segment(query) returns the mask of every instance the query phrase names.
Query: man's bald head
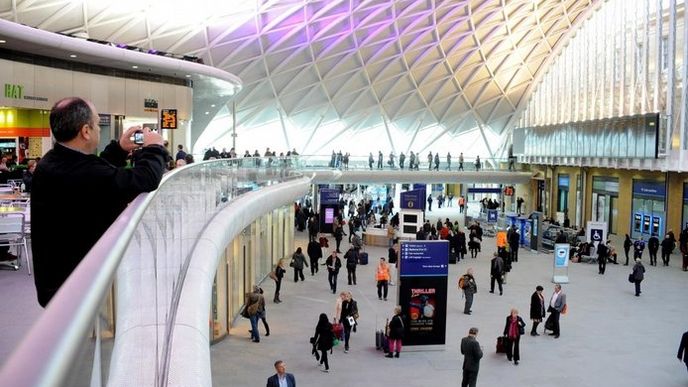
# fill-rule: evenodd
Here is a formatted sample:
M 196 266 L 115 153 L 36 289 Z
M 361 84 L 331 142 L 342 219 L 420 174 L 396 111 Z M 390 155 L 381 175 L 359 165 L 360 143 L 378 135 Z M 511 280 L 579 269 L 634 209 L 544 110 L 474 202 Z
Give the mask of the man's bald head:
M 69 97 L 57 101 L 53 107 L 50 114 L 50 126 L 53 135 L 58 142 L 66 142 L 75 138 L 83 127 L 85 125 L 95 126 L 95 110 L 90 103 L 78 97 Z

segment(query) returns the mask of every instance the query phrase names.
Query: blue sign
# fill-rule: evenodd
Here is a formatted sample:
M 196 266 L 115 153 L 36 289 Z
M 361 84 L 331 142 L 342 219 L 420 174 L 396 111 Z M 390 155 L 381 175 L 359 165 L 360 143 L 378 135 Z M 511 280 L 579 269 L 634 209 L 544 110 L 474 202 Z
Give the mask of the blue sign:
M 633 186 L 633 195 L 648 196 L 655 197 L 664 198 L 666 194 L 666 188 L 664 183 L 662 182 L 638 181 L 634 181 Z
M 497 223 L 498 217 L 498 211 L 493 209 L 489 210 L 487 210 L 487 221 L 490 225 L 491 224 Z
M 570 183 L 570 180 L 569 175 L 559 175 L 558 180 L 558 185 L 561 187 L 569 187 Z
M 400 247 L 400 276 L 405 277 L 428 276 L 448 276 L 449 245 L 448 241 L 402 241 Z
M 554 255 L 554 267 L 559 268 L 568 267 L 570 245 L 567 243 L 564 244 L 555 244 Z
M 424 210 L 425 210 L 427 203 L 426 201 L 427 197 L 426 190 L 427 192 L 427 185 L 425 184 L 413 184 L 413 191 L 418 191 L 419 193 L 419 197 L 421 198 L 420 203 L 420 207 L 417 208 Z
M 327 205 L 338 204 L 339 200 L 339 190 L 335 189 L 325 188 L 320 188 L 320 205 Z
M 467 192 L 470 193 L 477 193 L 496 194 L 501 194 L 503 189 L 499 188 L 468 188 Z
M 401 208 L 422 210 L 424 201 L 424 190 L 410 190 L 412 191 L 400 192 L 400 202 L 401 200 L 400 206 Z

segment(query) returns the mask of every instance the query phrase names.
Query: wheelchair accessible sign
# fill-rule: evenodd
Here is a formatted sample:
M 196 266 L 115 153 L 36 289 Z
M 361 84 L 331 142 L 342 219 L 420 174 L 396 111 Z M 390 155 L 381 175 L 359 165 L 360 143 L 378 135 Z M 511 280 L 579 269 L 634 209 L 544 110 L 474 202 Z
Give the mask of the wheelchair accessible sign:
M 569 283 L 568 274 L 568 269 L 569 257 L 570 245 L 567 243 L 562 243 L 560 244 L 555 244 L 554 249 L 554 259 L 553 272 L 552 283 Z

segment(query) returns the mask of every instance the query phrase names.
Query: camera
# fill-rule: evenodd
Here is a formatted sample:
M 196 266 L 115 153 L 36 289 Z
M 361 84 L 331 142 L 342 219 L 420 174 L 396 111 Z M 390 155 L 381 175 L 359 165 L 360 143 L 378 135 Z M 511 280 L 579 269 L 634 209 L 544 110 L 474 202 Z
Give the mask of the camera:
M 144 135 L 142 131 L 136 131 L 132 137 L 130 137 L 130 140 L 134 142 L 135 144 L 139 145 L 143 145 L 144 141 Z

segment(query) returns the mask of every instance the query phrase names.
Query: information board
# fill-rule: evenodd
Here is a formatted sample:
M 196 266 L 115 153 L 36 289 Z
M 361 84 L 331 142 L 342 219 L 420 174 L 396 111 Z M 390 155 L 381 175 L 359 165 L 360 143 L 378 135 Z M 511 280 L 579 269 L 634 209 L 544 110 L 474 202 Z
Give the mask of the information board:
M 405 317 L 405 334 L 403 340 L 403 345 L 416 346 L 441 345 L 446 344 L 446 325 L 449 247 L 448 241 L 402 241 L 400 247 L 400 269 L 399 304 Z

